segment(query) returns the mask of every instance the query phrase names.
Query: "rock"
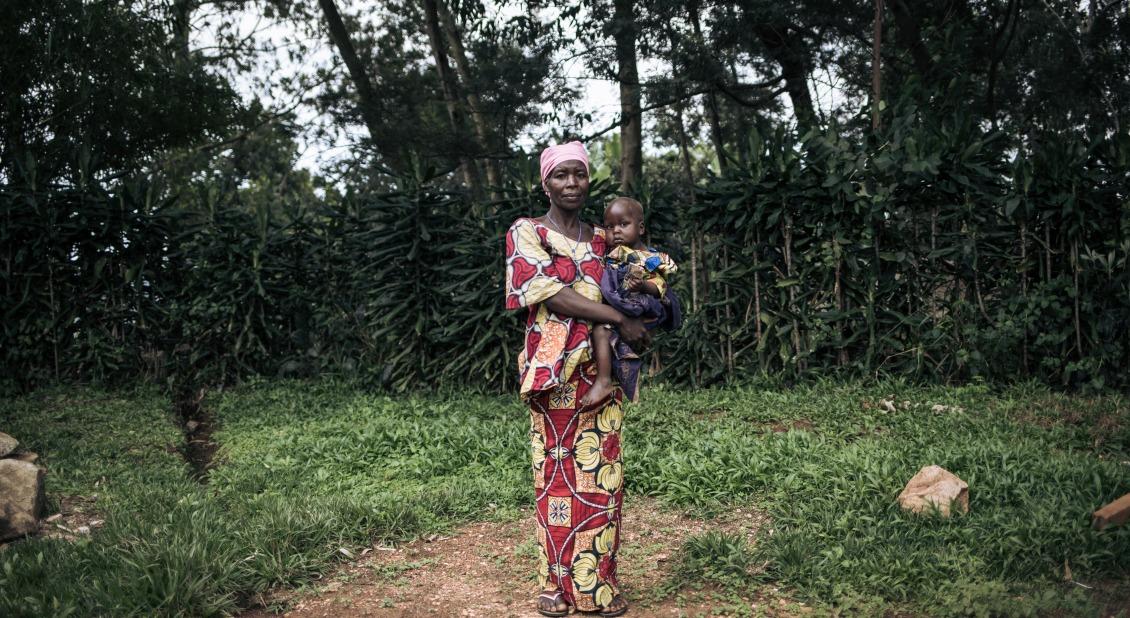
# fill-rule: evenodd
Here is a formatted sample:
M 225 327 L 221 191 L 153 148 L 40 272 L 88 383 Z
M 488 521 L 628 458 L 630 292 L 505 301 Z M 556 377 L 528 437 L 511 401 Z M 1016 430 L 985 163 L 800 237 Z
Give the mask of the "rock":
M 5 457 L 15 451 L 19 444 L 19 441 L 6 433 L 0 432 L 0 457 Z
M 10 456 L 9 458 L 16 460 L 34 464 L 38 461 L 38 456 L 35 452 L 26 451 L 24 452 L 18 453 Z
M 1119 525 L 1130 520 L 1130 494 L 1127 494 L 1096 511 L 1093 515 L 1092 527 L 1096 530 L 1102 530 L 1108 526 Z
M 932 465 L 922 468 L 908 483 L 898 497 L 899 504 L 903 509 L 918 513 L 930 512 L 935 504 L 942 515 L 948 517 L 951 513 L 951 506 L 964 513 L 968 511 L 968 484 L 940 466 Z
M 0 541 L 12 539 L 33 533 L 38 529 L 39 517 L 43 511 L 45 503 L 44 482 L 45 470 L 32 463 L 11 459 L 0 459 Z

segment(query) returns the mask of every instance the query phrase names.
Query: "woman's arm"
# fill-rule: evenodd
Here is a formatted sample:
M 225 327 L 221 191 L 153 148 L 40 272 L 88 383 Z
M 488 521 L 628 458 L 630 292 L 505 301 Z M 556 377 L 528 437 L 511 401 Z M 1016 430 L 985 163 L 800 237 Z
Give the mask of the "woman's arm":
M 617 327 L 622 338 L 634 349 L 638 351 L 646 348 L 650 342 L 650 337 L 642 320 L 624 315 L 610 306 L 592 301 L 578 293 L 571 288 L 565 287 L 544 302 L 548 309 L 557 314 L 589 320 L 598 323 L 610 324 Z

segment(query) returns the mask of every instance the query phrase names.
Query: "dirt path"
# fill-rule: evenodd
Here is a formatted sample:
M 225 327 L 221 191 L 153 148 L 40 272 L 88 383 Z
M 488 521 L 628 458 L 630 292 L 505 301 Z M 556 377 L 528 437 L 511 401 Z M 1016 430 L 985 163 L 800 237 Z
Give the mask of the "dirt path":
M 536 597 L 534 523 L 531 515 L 520 521 L 507 523 L 475 523 L 459 529 L 451 535 L 417 541 L 397 548 L 376 548 L 327 577 L 317 586 L 306 591 L 284 591 L 264 600 L 269 608 L 246 613 L 244 618 L 276 615 L 273 610 L 285 610 L 284 615 L 299 618 L 350 616 L 446 616 L 537 617 L 532 600 Z M 625 507 L 620 563 L 621 584 L 635 616 L 707 616 L 722 613 L 777 615 L 798 615 L 807 609 L 770 589 L 745 598 L 708 589 L 674 589 L 670 584 L 679 561 L 679 548 L 688 536 L 713 527 L 747 535 L 751 543 L 767 521 L 760 513 L 738 510 L 710 523 L 665 510 L 653 499 L 629 499 Z

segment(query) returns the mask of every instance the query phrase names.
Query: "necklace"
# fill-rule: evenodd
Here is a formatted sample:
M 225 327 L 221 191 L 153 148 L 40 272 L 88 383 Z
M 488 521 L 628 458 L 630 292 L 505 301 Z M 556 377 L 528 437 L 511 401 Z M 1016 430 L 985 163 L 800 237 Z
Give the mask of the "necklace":
M 576 241 L 570 241 L 569 237 L 566 232 L 564 227 L 554 219 L 551 211 L 549 211 L 546 216 L 562 236 L 568 241 L 572 242 L 572 249 L 574 256 L 581 241 L 581 236 L 583 226 L 578 217 L 577 224 Z

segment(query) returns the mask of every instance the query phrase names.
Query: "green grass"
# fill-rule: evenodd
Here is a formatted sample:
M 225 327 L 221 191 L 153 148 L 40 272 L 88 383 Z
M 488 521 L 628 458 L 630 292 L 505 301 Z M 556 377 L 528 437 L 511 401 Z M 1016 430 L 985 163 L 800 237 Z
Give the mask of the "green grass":
M 737 505 L 755 505 L 771 517 L 754 545 L 716 531 L 688 539 L 680 560 L 680 577 L 732 588 L 784 585 L 798 597 L 860 613 L 881 613 L 891 608 L 935 614 L 1093 613 L 1102 599 L 1062 581 L 1065 560 L 1077 582 L 1125 587 L 1130 559 L 1130 526 L 1092 533 L 1088 516 L 1099 505 L 1130 491 L 1130 408 L 1126 397 L 1069 398 L 1034 386 L 945 388 L 821 383 L 792 388 L 737 388 L 691 392 L 651 388 L 625 418 L 626 489 L 708 517 Z M 276 585 L 296 585 L 333 564 L 339 547 L 437 532 L 466 521 L 515 518 L 532 496 L 528 475 L 527 413 L 514 397 L 467 395 L 389 398 L 330 381 L 251 383 L 205 400 L 217 419 L 218 463 L 206 486 L 193 483 L 183 462 L 165 447 L 181 438 L 168 413 L 172 405 L 154 392 L 56 391 L 4 402 L 3 425 L 43 455 L 53 496 L 99 494 L 108 524 L 81 543 L 41 540 L 14 544 L 0 555 L 0 615 L 216 615 L 244 606 L 253 595 Z M 894 498 L 919 466 L 940 464 L 969 482 L 971 512 L 948 520 L 903 514 Z M 899 408 L 885 412 L 878 403 L 889 396 Z

